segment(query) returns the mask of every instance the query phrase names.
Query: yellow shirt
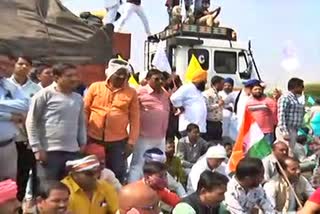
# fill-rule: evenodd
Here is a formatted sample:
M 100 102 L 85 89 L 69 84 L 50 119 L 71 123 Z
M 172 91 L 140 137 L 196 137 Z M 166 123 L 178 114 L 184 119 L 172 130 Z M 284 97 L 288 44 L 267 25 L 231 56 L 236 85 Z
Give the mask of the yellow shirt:
M 71 176 L 68 176 L 61 182 L 68 186 L 69 190 L 70 190 L 69 209 L 72 213 L 77 214 L 115 214 L 118 209 L 118 196 L 115 189 L 109 184 L 106 181 L 100 180 L 97 181 L 97 187 L 94 193 L 91 202 L 88 198 L 86 194 L 78 185 Z

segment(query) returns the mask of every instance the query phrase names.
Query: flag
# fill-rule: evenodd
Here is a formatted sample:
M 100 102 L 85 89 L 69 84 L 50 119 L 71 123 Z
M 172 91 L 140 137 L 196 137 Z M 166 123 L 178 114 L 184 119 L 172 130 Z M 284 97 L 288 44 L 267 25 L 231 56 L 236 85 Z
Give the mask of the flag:
M 171 74 L 172 72 L 172 70 L 166 54 L 165 49 L 165 41 L 161 41 L 160 43 L 159 41 L 156 52 L 152 61 L 152 65 L 156 67 L 158 70 L 167 72 L 167 73 Z
M 315 103 L 315 101 L 313 97 L 311 96 L 309 96 L 307 102 L 312 105 L 316 104 Z
M 135 79 L 132 74 L 131 72 L 130 74 L 130 79 L 129 77 L 128 82 L 130 86 L 135 88 L 135 87 L 139 86 L 139 84 Z M 124 60 L 125 61 L 121 56 L 122 55 L 118 55 L 118 59 L 120 60 Z
M 188 66 L 187 70 L 185 74 L 185 81 L 187 82 L 191 82 L 192 78 L 193 78 L 194 74 L 200 70 L 203 70 L 200 64 L 194 54 L 192 54 L 192 56 Z
M 264 134 L 254 119 L 248 109 L 245 113 L 243 122 L 240 128 L 238 136 L 235 144 L 233 148 L 232 154 L 229 160 L 229 171 L 234 172 L 236 168 L 239 161 L 246 156 L 254 157 L 262 159 L 263 158 L 271 153 L 271 147 L 268 142 L 264 137 Z

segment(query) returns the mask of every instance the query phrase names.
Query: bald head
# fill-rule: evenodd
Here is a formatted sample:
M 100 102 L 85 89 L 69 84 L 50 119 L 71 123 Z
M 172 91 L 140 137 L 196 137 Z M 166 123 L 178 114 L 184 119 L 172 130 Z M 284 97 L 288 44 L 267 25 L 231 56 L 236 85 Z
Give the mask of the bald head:
M 158 203 L 159 203 L 159 199 L 157 193 L 152 189 L 143 183 L 141 182 L 137 182 L 126 185 L 122 188 L 119 193 L 119 208 L 120 214 L 125 214 L 132 209 L 135 209 L 141 213 L 156 214 L 160 213 L 159 212 Z
M 287 156 L 288 158 L 288 151 L 289 149 L 287 144 L 281 141 L 276 141 L 272 146 L 273 153 L 275 157 L 279 160 L 282 160 L 286 158 Z

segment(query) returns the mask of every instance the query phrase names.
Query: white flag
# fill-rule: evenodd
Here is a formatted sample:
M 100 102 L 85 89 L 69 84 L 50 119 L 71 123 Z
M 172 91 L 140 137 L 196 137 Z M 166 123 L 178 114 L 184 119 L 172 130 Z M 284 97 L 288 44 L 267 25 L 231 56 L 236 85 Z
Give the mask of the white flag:
M 167 73 L 171 74 L 172 72 L 172 70 L 166 54 L 165 49 L 165 41 L 161 41 L 158 43 L 157 50 L 152 61 L 152 65 L 156 67 L 158 70 L 167 72 Z

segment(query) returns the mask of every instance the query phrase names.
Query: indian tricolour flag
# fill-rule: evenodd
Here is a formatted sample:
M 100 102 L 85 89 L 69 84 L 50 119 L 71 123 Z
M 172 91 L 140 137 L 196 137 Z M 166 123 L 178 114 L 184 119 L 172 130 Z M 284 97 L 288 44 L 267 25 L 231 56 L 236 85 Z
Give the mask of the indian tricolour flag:
M 238 136 L 235 145 L 234 145 L 232 154 L 229 160 L 229 168 L 230 172 L 234 172 L 239 161 L 246 156 L 254 157 L 262 159 L 263 158 L 271 153 L 271 147 L 264 137 L 264 134 L 252 116 L 250 111 L 246 110 L 243 122 L 240 128 Z

